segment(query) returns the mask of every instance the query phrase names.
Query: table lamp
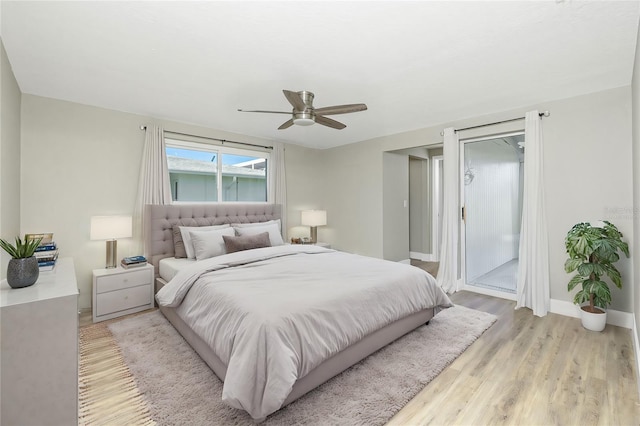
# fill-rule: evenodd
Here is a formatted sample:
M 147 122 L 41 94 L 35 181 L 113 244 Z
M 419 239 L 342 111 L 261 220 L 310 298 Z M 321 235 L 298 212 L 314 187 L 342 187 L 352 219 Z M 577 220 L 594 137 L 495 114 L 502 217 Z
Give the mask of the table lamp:
M 117 268 L 117 238 L 128 238 L 132 237 L 132 216 L 92 216 L 91 221 L 90 240 L 106 240 L 106 264 L 105 268 Z
M 317 243 L 317 226 L 323 226 L 327 224 L 326 210 L 306 210 L 301 212 L 301 224 L 303 225 L 310 226 L 310 237 L 311 243 Z

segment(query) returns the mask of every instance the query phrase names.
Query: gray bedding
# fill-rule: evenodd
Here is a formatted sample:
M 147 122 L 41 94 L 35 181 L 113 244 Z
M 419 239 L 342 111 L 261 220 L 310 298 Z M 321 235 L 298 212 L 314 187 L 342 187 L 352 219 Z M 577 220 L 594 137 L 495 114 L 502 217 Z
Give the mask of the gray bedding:
M 254 419 L 262 419 L 282 406 L 296 382 L 327 360 L 375 331 L 427 308 L 451 306 L 451 302 L 429 274 L 411 266 L 309 246 L 284 245 L 232 253 L 201 261 L 179 272 L 156 296 L 160 306 L 174 307 L 177 315 L 204 341 L 210 346 L 213 353 L 227 366 L 222 399 L 232 406 L 246 410 Z

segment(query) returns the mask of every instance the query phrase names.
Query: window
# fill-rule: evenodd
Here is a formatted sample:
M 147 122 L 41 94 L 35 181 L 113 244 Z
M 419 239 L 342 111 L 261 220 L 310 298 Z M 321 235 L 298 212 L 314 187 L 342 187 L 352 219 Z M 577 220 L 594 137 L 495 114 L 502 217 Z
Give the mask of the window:
M 266 202 L 268 198 L 268 171 L 269 153 L 264 152 L 224 147 L 199 142 L 165 139 L 167 159 L 171 186 L 172 201 L 200 202 L 204 201 L 217 202 Z

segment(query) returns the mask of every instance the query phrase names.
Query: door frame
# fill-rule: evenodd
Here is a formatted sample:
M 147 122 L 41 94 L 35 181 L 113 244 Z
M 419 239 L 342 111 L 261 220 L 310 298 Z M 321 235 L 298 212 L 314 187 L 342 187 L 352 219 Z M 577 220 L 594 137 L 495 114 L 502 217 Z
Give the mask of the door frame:
M 495 290 L 487 289 L 467 284 L 466 269 L 466 223 L 464 214 L 460 214 L 460 254 L 460 278 L 462 285 L 462 290 L 468 291 L 514 301 L 517 301 L 517 289 L 515 294 L 508 293 Z M 468 138 L 459 140 L 460 145 L 459 154 L 459 203 L 461 210 L 465 208 L 465 193 L 464 176 L 465 154 L 464 148 L 466 143 L 477 142 L 524 134 L 524 130 Z
M 439 261 L 440 259 L 441 238 L 442 230 L 441 224 L 442 218 L 440 213 L 442 208 L 441 198 L 443 193 L 443 182 L 441 177 L 444 155 L 437 155 L 432 157 L 431 196 L 432 205 L 431 216 L 431 224 L 432 228 L 431 237 L 432 256 L 434 261 Z

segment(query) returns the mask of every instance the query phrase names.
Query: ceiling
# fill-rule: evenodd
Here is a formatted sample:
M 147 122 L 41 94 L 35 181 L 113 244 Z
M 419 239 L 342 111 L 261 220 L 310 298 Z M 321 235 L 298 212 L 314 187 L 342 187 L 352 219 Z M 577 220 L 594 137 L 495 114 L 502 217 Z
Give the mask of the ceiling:
M 25 93 L 177 121 L 257 137 L 319 148 L 327 148 L 486 114 L 631 84 L 639 16 L 638 1 L 589 2 L 576 0 L 507 2 L 305 1 L 113 2 L 1 1 L 1 35 L 21 91 Z M 348 125 L 341 131 L 318 125 L 276 130 L 289 116 L 238 112 L 237 108 L 287 111 L 291 109 L 281 89 L 314 91 L 314 107 L 366 102 L 368 111 L 330 116 Z

